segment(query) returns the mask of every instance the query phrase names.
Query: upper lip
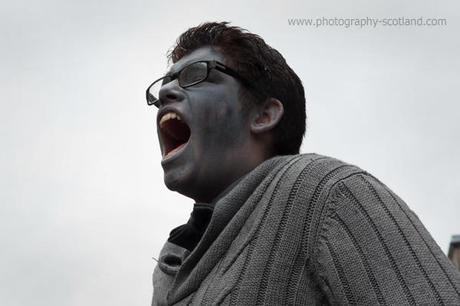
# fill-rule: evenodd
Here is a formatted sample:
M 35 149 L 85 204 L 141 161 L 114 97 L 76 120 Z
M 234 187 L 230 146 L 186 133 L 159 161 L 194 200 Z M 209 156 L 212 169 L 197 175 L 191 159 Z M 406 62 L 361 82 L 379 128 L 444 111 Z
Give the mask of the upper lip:
M 181 111 L 177 108 L 173 106 L 169 105 L 170 106 L 166 106 L 160 109 L 157 115 L 157 128 L 160 129 L 160 121 L 162 117 L 166 114 L 170 112 L 176 113 L 180 117 L 183 122 L 187 124 L 187 126 L 190 126 L 182 111 Z

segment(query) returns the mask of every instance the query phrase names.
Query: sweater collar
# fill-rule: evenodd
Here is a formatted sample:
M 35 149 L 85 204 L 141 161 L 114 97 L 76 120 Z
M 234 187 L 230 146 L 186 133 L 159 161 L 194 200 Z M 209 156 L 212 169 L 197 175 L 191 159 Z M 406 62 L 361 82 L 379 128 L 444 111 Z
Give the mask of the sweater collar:
M 223 254 L 214 254 L 205 261 L 200 260 L 212 245 L 216 246 L 213 248 L 219 252 L 226 252 L 223 248 L 217 246 L 223 242 L 215 240 L 233 218 L 238 218 L 237 214 L 240 209 L 269 174 L 275 174 L 284 163 L 281 161 L 286 160 L 286 156 L 277 156 L 263 162 L 253 170 L 236 181 L 221 193 L 213 202 L 213 213 L 210 221 L 203 235 L 194 250 L 188 255 L 175 277 L 173 289 L 169 294 L 170 302 L 177 301 L 194 290 L 218 262 Z M 254 203 L 259 202 L 253 199 Z M 226 229 L 233 232 L 233 229 Z

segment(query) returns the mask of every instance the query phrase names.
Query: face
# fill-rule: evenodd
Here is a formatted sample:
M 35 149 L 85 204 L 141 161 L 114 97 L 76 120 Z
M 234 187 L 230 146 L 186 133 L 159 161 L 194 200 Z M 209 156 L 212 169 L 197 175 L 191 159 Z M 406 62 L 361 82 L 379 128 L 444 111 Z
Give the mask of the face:
M 161 164 L 164 171 L 164 180 L 167 187 L 199 202 L 210 202 L 221 192 L 234 181 L 249 171 L 248 156 L 251 151 L 251 141 L 249 124 L 242 114 L 239 99 L 240 84 L 238 80 L 213 68 L 207 80 L 201 83 L 184 89 L 179 86 L 177 79 L 164 85 L 159 93 L 162 103 L 157 116 L 157 130 L 162 153 L 162 160 Z M 186 65 L 199 60 L 215 60 L 228 65 L 223 54 L 217 50 L 210 47 L 203 47 L 182 58 L 171 67 L 170 72 L 176 72 Z

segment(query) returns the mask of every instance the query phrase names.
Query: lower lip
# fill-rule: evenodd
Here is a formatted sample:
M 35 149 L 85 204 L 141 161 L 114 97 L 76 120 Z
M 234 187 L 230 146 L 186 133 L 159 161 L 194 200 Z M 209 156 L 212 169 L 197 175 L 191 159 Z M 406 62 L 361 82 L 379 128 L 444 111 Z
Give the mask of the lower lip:
M 162 160 L 162 164 L 172 159 L 180 154 L 185 148 L 188 143 L 187 141 L 186 143 L 184 143 L 172 150 L 173 151 L 168 152 L 168 154 L 164 156 Z

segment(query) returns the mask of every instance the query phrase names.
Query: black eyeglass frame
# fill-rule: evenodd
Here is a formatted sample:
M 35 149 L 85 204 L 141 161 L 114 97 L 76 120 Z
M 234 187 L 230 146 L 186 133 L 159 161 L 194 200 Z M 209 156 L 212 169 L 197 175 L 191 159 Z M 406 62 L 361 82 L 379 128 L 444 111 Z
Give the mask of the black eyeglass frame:
M 213 69 L 220 71 L 235 78 L 245 85 L 256 90 L 256 88 L 250 84 L 250 82 L 243 77 L 237 72 L 231 68 L 225 65 L 218 61 L 212 60 L 200 60 L 191 63 L 185 66 L 180 70 L 172 74 L 166 75 L 156 80 L 147 88 L 146 93 L 146 99 L 148 105 L 153 105 L 159 108 L 161 104 L 159 97 L 155 97 L 149 92 L 152 87 L 159 82 L 163 80 L 162 86 L 177 79 L 180 87 L 183 88 L 187 88 L 198 84 L 205 81 L 209 76 L 209 72 Z M 191 84 L 182 85 L 180 81 L 180 75 L 183 70 L 188 67 L 195 64 L 202 62 L 207 63 L 207 68 L 206 75 L 203 79 L 190 83 Z M 167 80 L 167 82 L 163 81 Z

